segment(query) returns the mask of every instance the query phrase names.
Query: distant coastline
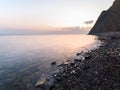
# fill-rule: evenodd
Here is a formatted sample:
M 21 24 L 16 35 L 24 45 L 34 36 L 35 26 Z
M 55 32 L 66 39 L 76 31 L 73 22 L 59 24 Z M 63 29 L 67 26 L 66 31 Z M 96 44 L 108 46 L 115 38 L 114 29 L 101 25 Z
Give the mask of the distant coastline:
M 71 34 L 66 34 L 62 33 L 64 34 L 0 34 L 1 35 L 87 35 L 85 34 L 77 33 L 73 34 L 75 33 Z

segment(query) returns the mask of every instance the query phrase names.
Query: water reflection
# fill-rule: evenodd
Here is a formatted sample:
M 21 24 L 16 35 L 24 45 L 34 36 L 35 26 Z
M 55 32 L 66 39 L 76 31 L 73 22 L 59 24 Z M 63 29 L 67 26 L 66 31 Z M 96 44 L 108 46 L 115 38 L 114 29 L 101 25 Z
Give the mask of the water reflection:
M 5 88 L 5 90 L 14 90 L 18 88 L 28 88 L 26 89 L 34 88 L 34 85 L 37 80 L 41 75 L 43 73 L 48 73 L 54 70 L 56 68 L 51 67 L 50 64 L 53 61 L 61 62 L 65 60 L 67 59 L 65 58 L 72 58 L 75 54 L 85 48 L 82 47 L 91 46 L 95 46 L 96 43 L 95 36 L 81 35 L 46 35 L 41 36 L 37 35 L 29 35 L 17 36 L 13 35 L 15 36 L 0 36 L 0 49 L 1 47 L 0 54 L 0 90 L 4 89 L 2 88 Z

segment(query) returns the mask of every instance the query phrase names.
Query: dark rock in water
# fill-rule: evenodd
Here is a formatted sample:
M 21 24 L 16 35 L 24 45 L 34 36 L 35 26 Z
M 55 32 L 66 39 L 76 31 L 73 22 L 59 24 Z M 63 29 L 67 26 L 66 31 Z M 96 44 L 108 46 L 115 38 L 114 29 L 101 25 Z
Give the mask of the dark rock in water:
M 103 11 L 99 17 L 96 23 L 89 33 L 90 34 L 100 33 L 109 32 L 116 32 L 120 31 L 120 0 L 115 0 L 115 1 L 111 7 L 106 11 Z
M 51 65 L 53 66 L 57 64 L 56 62 L 52 62 Z
M 75 54 L 78 56 L 82 54 L 80 53 Z

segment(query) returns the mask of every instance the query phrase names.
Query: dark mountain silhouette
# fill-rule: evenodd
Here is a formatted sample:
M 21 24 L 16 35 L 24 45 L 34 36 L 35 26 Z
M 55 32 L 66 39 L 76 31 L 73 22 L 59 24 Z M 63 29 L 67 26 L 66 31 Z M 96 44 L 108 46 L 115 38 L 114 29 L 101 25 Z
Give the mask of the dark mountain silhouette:
M 89 33 L 90 34 L 100 33 L 109 32 L 116 32 L 120 31 L 120 0 L 115 0 L 113 4 L 107 11 L 103 11 L 99 17 L 97 21 L 94 26 Z

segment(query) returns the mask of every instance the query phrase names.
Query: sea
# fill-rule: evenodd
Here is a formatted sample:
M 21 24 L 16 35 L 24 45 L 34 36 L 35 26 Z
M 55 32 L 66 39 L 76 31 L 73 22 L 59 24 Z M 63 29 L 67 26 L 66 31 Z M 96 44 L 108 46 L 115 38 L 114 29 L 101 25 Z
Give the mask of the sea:
M 74 58 L 78 52 L 92 50 L 98 48 L 100 44 L 100 41 L 96 39 L 98 38 L 97 36 L 87 35 L 81 35 L 77 34 L 79 35 L 0 35 L 0 90 L 33 90 L 35 86 L 35 84 L 39 79 L 41 76 L 42 75 L 48 75 L 56 70 L 57 66 L 57 65 L 61 64 L 67 60 L 74 59 Z M 56 65 L 51 65 L 52 62 L 55 62 Z

